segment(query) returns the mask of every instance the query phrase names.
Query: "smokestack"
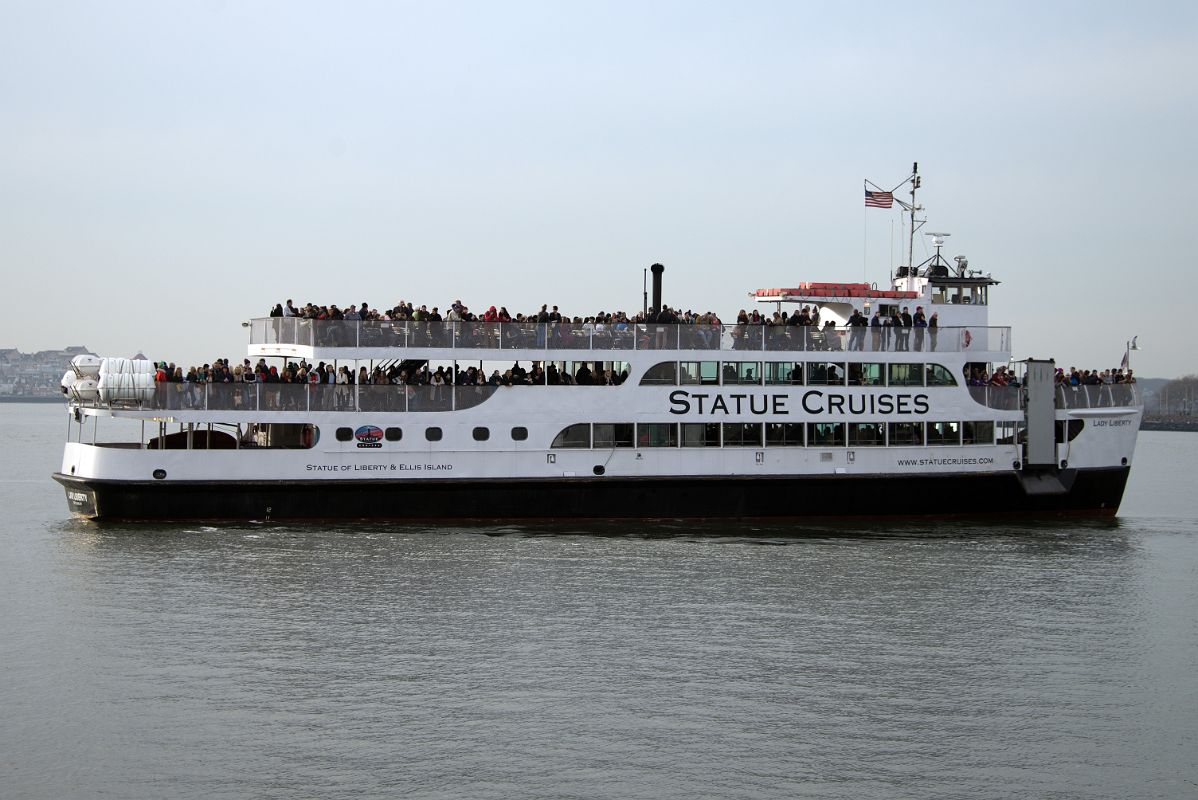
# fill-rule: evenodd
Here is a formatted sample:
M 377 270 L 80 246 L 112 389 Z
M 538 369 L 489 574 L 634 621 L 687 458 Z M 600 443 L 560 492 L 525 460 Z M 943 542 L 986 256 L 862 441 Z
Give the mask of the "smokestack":
M 653 277 L 652 297 L 653 299 L 652 306 L 659 314 L 662 309 L 662 297 L 661 293 L 662 287 L 662 274 L 665 268 L 661 263 L 655 263 L 650 267 Z

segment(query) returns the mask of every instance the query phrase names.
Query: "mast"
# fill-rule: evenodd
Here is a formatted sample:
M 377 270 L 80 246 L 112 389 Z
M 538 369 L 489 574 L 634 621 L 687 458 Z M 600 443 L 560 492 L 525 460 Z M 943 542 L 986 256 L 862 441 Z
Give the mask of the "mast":
M 911 199 L 909 210 L 910 215 L 908 269 L 908 276 L 913 276 L 914 270 L 913 250 L 914 236 L 916 228 L 916 223 L 915 216 L 917 207 L 915 195 L 920 185 L 920 181 L 918 173 L 918 162 L 914 162 L 912 170 L 910 195 Z

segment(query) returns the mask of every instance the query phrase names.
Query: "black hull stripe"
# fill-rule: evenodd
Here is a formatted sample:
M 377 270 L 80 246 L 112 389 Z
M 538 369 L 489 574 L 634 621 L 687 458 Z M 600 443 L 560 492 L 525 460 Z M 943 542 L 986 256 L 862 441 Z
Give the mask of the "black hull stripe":
M 66 488 L 69 510 L 84 517 L 117 520 L 387 520 L 484 521 L 610 519 L 883 519 L 1077 515 L 1114 516 L 1122 499 L 1129 467 L 1065 471 L 1058 476 L 1061 491 L 1054 493 L 1031 488 L 1017 472 L 972 474 L 773 476 L 638 478 L 593 478 L 502 480 L 341 481 L 137 482 L 90 480 L 59 474 L 53 477 Z

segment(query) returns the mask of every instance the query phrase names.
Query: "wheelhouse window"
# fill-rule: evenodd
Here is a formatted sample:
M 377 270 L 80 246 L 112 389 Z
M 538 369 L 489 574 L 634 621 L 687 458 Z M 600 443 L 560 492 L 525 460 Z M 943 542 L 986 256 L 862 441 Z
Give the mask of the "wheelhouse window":
M 963 443 L 967 445 L 973 445 L 977 444 L 988 445 L 994 444 L 995 438 L 995 427 L 993 421 L 968 421 L 963 423 Z
M 938 364 L 928 364 L 926 371 L 926 386 L 953 386 L 957 385 L 957 381 L 951 372 L 943 366 Z
M 803 385 L 803 364 L 799 362 L 765 362 L 765 383 L 771 385 L 781 385 L 786 384 Z
M 845 363 L 827 362 L 809 362 L 807 366 L 808 375 L 807 380 L 808 385 L 844 385 L 846 376 Z
M 642 448 L 661 447 L 678 447 L 678 428 L 676 423 L 642 423 L 637 425 L 637 446 Z
M 885 442 L 885 435 L 882 423 L 856 422 L 848 424 L 848 447 L 861 447 L 884 446 Z
M 770 447 L 802 447 L 804 443 L 804 427 L 802 423 L 767 423 L 765 427 L 766 445 Z
M 922 422 L 893 422 L 888 425 L 889 442 L 890 446 L 922 446 L 924 442 L 924 426 Z
M 927 422 L 927 445 L 932 446 L 955 446 L 961 443 L 960 423 L 953 421 L 948 422 Z
M 891 363 L 889 367 L 889 376 L 888 381 L 890 386 L 923 386 L 923 364 Z
M 681 443 L 683 447 L 721 447 L 720 431 L 721 427 L 719 423 L 681 423 Z
M 593 447 L 598 448 L 617 448 L 626 447 L 630 448 L 634 446 L 634 427 L 632 423 L 596 423 L 593 427 Z
M 681 385 L 717 385 L 719 381 L 719 363 L 715 361 L 696 361 L 692 362 L 680 362 L 679 381 Z
M 762 425 L 758 423 L 723 423 L 723 442 L 725 446 L 761 447 L 763 442 L 762 433 Z
M 551 449 L 589 448 L 591 443 L 591 432 L 589 423 L 577 423 L 564 428 L 554 439 L 551 445 Z
M 762 381 L 761 362 L 724 362 L 722 372 L 724 385 L 760 385 Z
M 678 366 L 677 362 L 669 361 L 656 364 L 650 367 L 643 376 L 640 382 L 641 385 L 676 385 L 678 382 Z
M 848 363 L 848 386 L 884 386 L 885 378 L 884 365 L 880 363 Z
M 846 444 L 845 423 L 837 422 L 814 422 L 808 424 L 808 447 L 841 447 Z

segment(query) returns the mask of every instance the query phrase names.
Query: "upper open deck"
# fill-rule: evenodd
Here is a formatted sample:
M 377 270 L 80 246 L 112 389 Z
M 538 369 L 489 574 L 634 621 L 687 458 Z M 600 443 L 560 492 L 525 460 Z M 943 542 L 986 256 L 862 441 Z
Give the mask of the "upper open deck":
M 651 351 L 672 350 L 695 351 L 765 351 L 960 352 L 977 353 L 981 361 L 985 354 L 1002 354 L 1011 352 L 1011 328 L 985 325 L 929 328 L 835 327 L 744 325 L 635 324 L 607 326 L 590 323 L 570 323 L 359 321 L 329 321 L 290 317 L 252 319 L 249 324 L 250 348 L 253 355 L 293 355 L 296 348 L 312 348 L 312 354 L 332 358 L 355 358 L 354 351 L 449 350 L 474 358 L 486 357 L 487 351 Z

